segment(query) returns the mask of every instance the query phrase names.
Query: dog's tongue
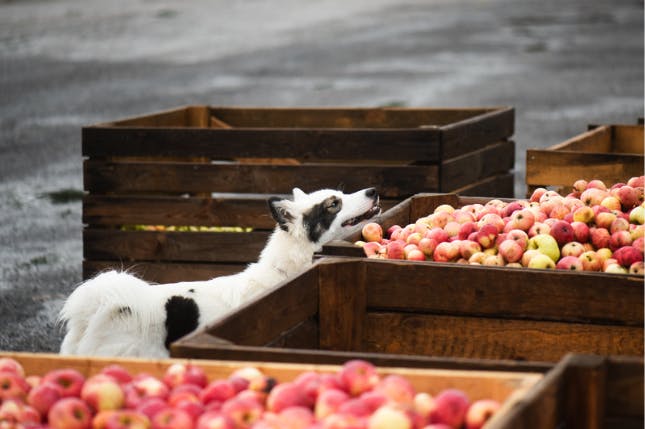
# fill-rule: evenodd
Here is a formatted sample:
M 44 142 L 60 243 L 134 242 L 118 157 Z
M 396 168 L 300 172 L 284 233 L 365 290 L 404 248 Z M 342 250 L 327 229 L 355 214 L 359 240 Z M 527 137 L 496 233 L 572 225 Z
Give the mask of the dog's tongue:
M 353 226 L 364 220 L 367 220 L 380 213 L 380 206 L 376 205 L 361 215 L 350 219 L 342 223 L 342 226 Z

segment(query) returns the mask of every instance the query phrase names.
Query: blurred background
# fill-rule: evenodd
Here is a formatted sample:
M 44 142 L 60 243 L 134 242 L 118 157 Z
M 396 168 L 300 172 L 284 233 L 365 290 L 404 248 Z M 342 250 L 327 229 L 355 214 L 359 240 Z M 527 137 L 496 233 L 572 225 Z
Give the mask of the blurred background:
M 57 351 L 62 335 L 55 319 L 64 299 L 81 279 L 81 203 L 82 189 L 81 126 L 192 104 L 234 106 L 347 106 L 458 107 L 506 105 L 515 106 L 515 197 L 525 197 L 525 149 L 555 145 L 585 130 L 589 123 L 635 123 L 643 114 L 643 0 L 471 0 L 211 0 L 43 0 L 0 0 L 0 350 Z

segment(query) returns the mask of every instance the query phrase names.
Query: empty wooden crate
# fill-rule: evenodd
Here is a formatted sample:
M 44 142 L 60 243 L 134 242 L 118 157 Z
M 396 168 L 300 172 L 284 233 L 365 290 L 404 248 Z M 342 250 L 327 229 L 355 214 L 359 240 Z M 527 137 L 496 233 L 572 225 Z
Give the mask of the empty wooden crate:
M 509 107 L 450 109 L 405 108 L 250 108 L 191 106 L 160 113 L 91 126 L 83 128 L 84 186 L 86 193 L 83 203 L 84 278 L 106 268 L 129 268 L 146 279 L 157 282 L 208 278 L 237 271 L 256 259 L 274 225 L 266 205 L 268 195 L 285 195 L 298 186 L 307 192 L 326 187 L 342 187 L 349 192 L 372 186 L 379 189 L 385 209 L 414 194 L 426 191 L 455 191 L 485 195 L 513 195 L 514 142 L 509 139 L 513 133 L 514 111 Z
M 526 183 L 529 194 L 537 187 L 553 187 L 557 189 L 570 189 L 575 181 L 579 179 L 591 180 L 598 179 L 603 181 L 609 186 L 614 183 L 625 182 L 631 177 L 644 175 L 644 139 L 643 124 L 639 125 L 604 125 L 593 128 L 562 143 L 543 149 L 528 149 L 526 157 Z
M 643 292 L 642 277 L 516 269 L 448 264 L 332 257 L 321 259 L 309 270 L 290 281 L 283 283 L 251 303 L 213 323 L 204 330 L 184 337 L 172 345 L 171 351 L 174 356 L 203 358 L 236 359 L 243 357 L 251 359 L 298 362 L 326 362 L 366 354 L 372 359 L 383 353 L 389 357 L 400 356 L 511 360 L 539 362 L 557 362 L 568 352 L 641 356 L 643 352 Z M 414 360 L 402 358 L 396 365 L 415 365 Z

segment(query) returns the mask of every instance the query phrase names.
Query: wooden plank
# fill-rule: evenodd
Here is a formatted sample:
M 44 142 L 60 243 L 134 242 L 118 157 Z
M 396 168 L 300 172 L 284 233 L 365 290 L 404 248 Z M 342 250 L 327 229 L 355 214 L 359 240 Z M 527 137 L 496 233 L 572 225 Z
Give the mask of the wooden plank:
M 207 198 L 168 196 L 124 195 L 86 195 L 83 199 L 83 223 L 91 225 L 159 225 L 194 226 L 235 226 L 250 227 L 258 229 L 273 229 L 276 221 L 270 216 L 267 203 L 268 196 L 251 198 L 234 195 L 229 197 Z
M 612 152 L 612 129 L 608 126 L 599 126 L 575 136 L 561 143 L 549 147 L 544 150 L 552 151 L 569 151 L 584 152 L 607 153 Z
M 362 262 L 366 269 L 367 307 L 389 310 L 423 312 L 439 314 L 482 316 L 607 324 L 612 324 L 642 327 L 644 322 L 644 297 L 642 276 L 616 275 L 600 273 L 577 273 L 562 271 L 534 270 L 463 265 L 450 263 L 368 260 Z
M 515 161 L 515 143 L 509 140 L 488 145 L 482 148 L 454 158 L 448 159 L 442 162 L 441 169 L 440 189 L 445 190 L 449 190 L 458 189 L 476 182 L 486 179 L 499 173 L 505 173 L 513 169 Z
M 185 127 L 190 126 L 188 111 L 191 109 L 203 107 L 201 106 L 182 106 L 180 107 L 171 109 L 155 113 L 133 117 L 102 124 L 97 124 L 96 127 Z
M 175 232 L 125 231 L 87 228 L 83 230 L 84 258 L 92 260 L 139 261 L 209 262 L 252 262 L 256 261 L 267 240 L 270 233 L 266 231 L 256 231 L 245 233 Z
M 607 359 L 606 366 L 607 371 L 606 382 L 606 414 L 608 418 L 626 418 L 638 421 L 643 422 L 645 414 L 644 409 L 644 367 L 642 358 L 633 358 L 616 356 L 612 356 Z
M 613 137 L 613 152 L 621 153 L 642 154 L 644 153 L 645 138 L 644 135 L 644 129 L 643 125 L 612 125 Z
M 285 364 L 266 362 L 195 361 L 183 359 L 170 359 L 160 360 L 90 357 L 64 357 L 53 354 L 37 354 L 8 352 L 1 355 L 17 359 L 28 374 L 42 375 L 51 370 L 61 368 L 73 368 L 88 376 L 98 373 L 104 367 L 111 364 L 119 364 L 134 374 L 144 372 L 160 378 L 172 363 L 194 363 L 201 366 L 210 380 L 227 378 L 234 370 L 247 366 L 255 366 L 266 375 L 275 378 L 278 382 L 291 381 L 303 372 L 312 371 L 323 373 L 337 373 L 340 366 L 301 364 Z M 518 394 L 523 395 L 543 377 L 539 374 L 529 373 L 467 371 L 432 369 L 394 368 L 377 368 L 378 373 L 383 377 L 393 374 L 407 378 L 416 390 L 435 394 L 439 391 L 450 387 L 464 390 L 470 396 L 474 398 L 488 397 L 503 402 L 512 397 L 516 400 Z
M 454 357 L 448 358 L 431 356 L 409 355 L 401 355 L 382 353 L 368 353 L 356 351 L 337 351 L 321 350 L 314 348 L 283 348 L 248 346 L 240 346 L 212 336 L 202 331 L 190 334 L 175 342 L 171 346 L 171 353 L 173 357 L 198 359 L 219 360 L 241 360 L 322 364 L 341 364 L 351 359 L 363 359 L 382 367 L 455 369 L 468 370 L 522 372 L 538 372 L 543 373 L 552 368 L 553 364 L 544 362 L 526 362 L 510 360 L 471 359 Z
M 318 273 L 318 302 L 319 334 L 320 348 L 328 350 L 362 350 L 366 317 L 366 289 L 362 267 L 350 262 L 339 262 L 332 265 L 325 263 L 317 265 Z
M 269 108 L 245 107 L 211 107 L 211 113 L 235 127 L 263 127 L 286 128 L 296 127 L 313 128 L 374 128 L 378 129 L 389 128 L 415 128 L 423 125 L 439 127 L 472 118 L 477 118 L 490 112 L 505 108 L 386 108 L 289 108 L 273 107 Z
M 566 418 L 564 419 L 565 427 L 575 429 L 602 429 L 605 412 L 605 394 L 606 374 L 604 366 L 604 359 L 600 356 L 577 356 L 574 364 L 570 366 L 564 374 L 564 392 L 565 398 L 564 403 Z
M 267 347 L 313 349 L 317 348 L 319 343 L 319 326 L 317 314 L 312 316 L 311 316 L 293 327 L 281 333 L 270 341 L 264 345 Z
M 642 155 L 637 155 L 610 153 L 588 153 L 568 151 L 562 151 L 536 150 L 527 150 L 526 179 L 527 185 L 540 186 L 547 185 L 571 187 L 577 179 L 599 179 L 607 183 L 613 183 L 624 182 L 632 176 L 639 176 L 643 174 L 643 165 L 644 159 Z
M 294 158 L 302 161 L 362 159 L 367 155 L 374 160 L 422 161 L 436 164 L 439 160 L 439 137 L 436 131 L 420 129 L 383 130 L 301 129 L 273 129 L 269 128 L 249 129 L 229 128 L 137 128 L 115 127 L 84 127 L 82 131 L 82 155 L 88 157 L 127 157 L 136 156 L 162 158 L 167 157 L 206 157 L 218 160 L 240 158 Z
M 99 192 L 129 193 L 161 191 L 170 194 L 200 192 L 266 193 L 290 193 L 294 187 L 303 186 L 303 177 L 310 189 L 335 188 L 342 184 L 348 193 L 364 188 L 370 184 L 376 185 L 384 198 L 403 198 L 418 192 L 436 190 L 438 186 L 438 167 L 430 165 L 426 166 L 398 166 L 376 165 L 370 166 L 345 164 L 341 165 L 304 164 L 299 166 L 289 165 L 261 165 L 170 163 L 163 164 L 127 162 L 121 163 L 87 160 L 84 163 L 84 189 L 91 192 Z
M 277 285 L 251 302 L 237 309 L 206 327 L 205 331 L 210 335 L 235 342 L 241 345 L 263 345 L 270 342 L 284 332 L 307 320 L 318 313 L 318 293 L 316 281 L 317 271 L 313 269 L 307 271 L 290 281 Z
M 521 320 L 457 316 L 431 315 L 420 315 L 400 313 L 375 313 L 369 312 L 368 317 L 364 351 L 371 352 L 426 354 L 437 356 L 448 356 L 490 359 L 514 359 L 557 362 L 568 352 L 609 355 L 616 354 L 639 356 L 643 355 L 643 327 L 613 326 L 550 322 L 540 322 Z
M 474 151 L 494 142 L 507 139 L 514 134 L 514 109 L 510 107 L 493 110 L 481 115 L 465 119 L 445 126 L 441 128 L 441 159 L 448 159 Z
M 453 192 L 465 196 L 474 196 L 498 198 L 513 198 L 514 194 L 514 173 L 510 172 L 505 174 L 496 175 L 458 189 L 444 189 L 443 192 Z
M 244 270 L 248 264 L 246 262 L 236 263 L 210 263 L 160 263 L 140 261 L 131 262 L 119 261 L 89 260 L 83 260 L 83 279 L 86 280 L 93 277 L 102 272 L 109 270 L 126 271 L 143 279 L 149 282 L 158 283 L 174 283 L 182 281 L 195 281 L 206 280 L 221 276 L 234 274 Z

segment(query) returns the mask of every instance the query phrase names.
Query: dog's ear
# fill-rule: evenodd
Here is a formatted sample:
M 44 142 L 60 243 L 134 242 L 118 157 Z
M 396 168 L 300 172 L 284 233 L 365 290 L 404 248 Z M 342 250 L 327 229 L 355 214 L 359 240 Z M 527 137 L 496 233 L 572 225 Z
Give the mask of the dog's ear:
M 268 200 L 268 204 L 273 218 L 284 231 L 288 231 L 288 225 L 293 222 L 294 217 L 290 210 L 291 201 L 282 199 L 278 197 L 270 197 Z
M 295 187 L 292 192 L 293 192 L 294 201 L 296 201 L 305 197 L 306 195 L 307 194 L 300 189 L 301 188 Z

